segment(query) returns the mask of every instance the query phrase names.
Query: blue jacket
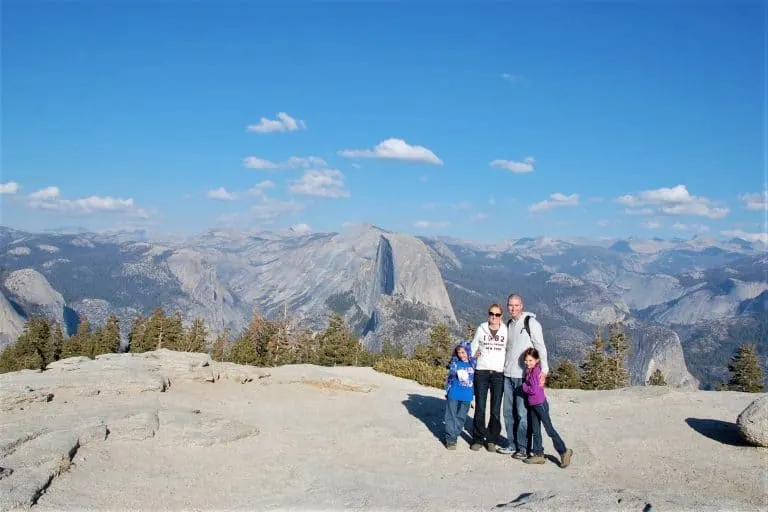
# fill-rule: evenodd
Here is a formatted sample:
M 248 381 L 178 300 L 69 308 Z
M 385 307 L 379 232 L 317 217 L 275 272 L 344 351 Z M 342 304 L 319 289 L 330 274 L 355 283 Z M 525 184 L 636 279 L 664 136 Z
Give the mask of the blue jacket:
M 472 361 L 465 362 L 457 360 L 450 363 L 446 385 L 447 399 L 470 402 L 474 399 L 474 392 L 473 390 L 475 369 Z

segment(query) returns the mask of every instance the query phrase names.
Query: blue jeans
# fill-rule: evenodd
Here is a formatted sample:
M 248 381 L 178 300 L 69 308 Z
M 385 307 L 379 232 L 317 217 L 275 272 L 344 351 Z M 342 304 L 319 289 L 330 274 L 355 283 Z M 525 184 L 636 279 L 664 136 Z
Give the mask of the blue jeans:
M 543 424 L 547 435 L 552 439 L 555 450 L 561 455 L 566 451 L 566 446 L 562 439 L 552 424 L 549 412 L 549 406 L 546 400 L 541 404 L 530 406 L 531 414 L 531 419 L 533 435 L 533 440 L 532 455 L 543 455 L 544 453 L 541 432 L 541 424 Z
M 529 445 L 528 438 L 528 412 L 524 393 L 522 387 L 524 380 L 523 378 L 513 378 L 504 376 L 504 398 L 503 411 L 505 422 L 509 448 L 515 448 L 519 453 L 527 454 Z
M 446 444 L 455 444 L 463 429 L 470 407 L 471 401 L 460 401 L 452 399 L 447 399 L 445 415 L 445 440 Z

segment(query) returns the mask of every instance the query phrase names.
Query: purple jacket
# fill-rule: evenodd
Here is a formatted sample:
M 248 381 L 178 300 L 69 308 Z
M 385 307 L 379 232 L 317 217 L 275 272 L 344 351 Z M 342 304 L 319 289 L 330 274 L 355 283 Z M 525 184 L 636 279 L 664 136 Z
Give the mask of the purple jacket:
M 541 369 L 538 363 L 532 370 L 526 370 L 526 377 L 522 386 L 524 392 L 527 396 L 529 405 L 541 405 L 546 399 L 544 389 L 540 384 Z

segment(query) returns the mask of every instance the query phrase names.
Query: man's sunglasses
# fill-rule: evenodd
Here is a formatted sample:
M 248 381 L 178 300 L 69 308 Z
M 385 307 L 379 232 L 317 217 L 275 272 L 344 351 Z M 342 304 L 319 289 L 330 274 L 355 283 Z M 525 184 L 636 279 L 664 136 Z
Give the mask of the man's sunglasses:
M 488 315 L 491 316 L 500 317 L 503 315 L 500 313 L 489 312 Z

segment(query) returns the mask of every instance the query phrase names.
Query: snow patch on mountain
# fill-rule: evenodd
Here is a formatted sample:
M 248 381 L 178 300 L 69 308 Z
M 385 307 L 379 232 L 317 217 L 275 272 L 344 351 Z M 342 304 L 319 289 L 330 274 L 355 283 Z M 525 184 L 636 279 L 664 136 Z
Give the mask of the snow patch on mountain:
M 39 250 L 50 253 L 55 253 L 60 251 L 60 250 L 57 246 L 46 244 L 40 244 L 36 246 Z

